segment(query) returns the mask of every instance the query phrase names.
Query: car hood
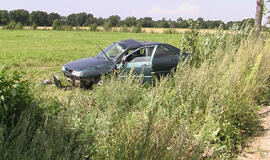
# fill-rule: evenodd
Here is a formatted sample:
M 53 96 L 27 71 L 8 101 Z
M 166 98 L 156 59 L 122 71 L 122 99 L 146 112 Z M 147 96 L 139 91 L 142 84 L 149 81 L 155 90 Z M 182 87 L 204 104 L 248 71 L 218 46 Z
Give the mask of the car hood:
M 63 66 L 63 71 L 65 74 L 72 75 L 73 71 L 80 72 L 80 76 L 76 76 L 79 77 L 94 77 L 98 76 L 102 74 L 105 74 L 111 71 L 115 66 L 115 62 L 100 58 L 94 57 L 90 57 L 92 58 L 87 58 L 71 62 Z

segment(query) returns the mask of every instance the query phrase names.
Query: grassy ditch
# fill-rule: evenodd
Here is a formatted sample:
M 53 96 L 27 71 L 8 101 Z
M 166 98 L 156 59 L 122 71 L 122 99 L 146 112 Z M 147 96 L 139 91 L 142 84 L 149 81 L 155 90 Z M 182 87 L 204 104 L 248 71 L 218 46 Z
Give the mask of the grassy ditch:
M 189 47 L 200 54 L 192 60 L 180 65 L 173 77 L 164 77 L 154 85 L 141 85 L 139 81 L 128 78 L 123 82 L 116 77 L 106 77 L 104 85 L 95 88 L 91 91 L 85 91 L 73 90 L 68 92 L 56 91 L 59 96 L 49 96 L 43 92 L 48 90 L 34 85 L 32 86 L 33 102 L 24 110 L 16 124 L 10 126 L 0 125 L 0 157 L 7 159 L 205 159 L 224 159 L 235 158 L 235 155 L 248 139 L 255 134 L 259 126 L 257 112 L 260 103 L 269 103 L 268 91 L 270 87 L 270 52 L 269 39 L 255 37 L 249 32 L 237 32 L 229 35 L 221 31 L 213 35 L 202 35 L 198 33 L 186 33 L 183 37 L 190 38 L 189 42 L 181 39 L 179 46 L 183 49 Z

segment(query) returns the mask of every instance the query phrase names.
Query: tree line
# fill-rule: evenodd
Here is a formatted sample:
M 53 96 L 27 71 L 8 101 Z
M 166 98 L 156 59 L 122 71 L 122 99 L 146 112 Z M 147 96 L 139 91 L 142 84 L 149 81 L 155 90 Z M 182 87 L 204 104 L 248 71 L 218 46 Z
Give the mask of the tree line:
M 4 26 L 10 23 L 19 23 L 25 26 L 52 26 L 55 21 L 63 25 L 78 26 L 89 26 L 93 24 L 97 26 L 116 27 L 124 26 L 129 27 L 138 26 L 142 27 L 157 28 L 188 28 L 190 22 L 198 22 L 199 29 L 215 29 L 223 25 L 224 29 L 228 29 L 234 25 L 242 26 L 244 24 L 248 24 L 252 26 L 254 25 L 254 18 L 245 19 L 241 21 L 230 21 L 226 23 L 220 20 L 205 20 L 201 17 L 196 19 L 184 19 L 180 17 L 176 20 L 168 20 L 164 18 L 160 20 L 154 20 L 150 17 L 146 17 L 137 19 L 136 17 L 128 17 L 124 19 L 117 15 L 113 15 L 107 18 L 103 18 L 101 17 L 97 18 L 92 14 L 88 14 L 84 12 L 80 13 L 73 13 L 67 16 L 62 16 L 57 13 L 49 13 L 42 11 L 33 11 L 30 13 L 29 11 L 23 9 L 13 10 L 9 11 L 5 10 L 0 10 L 0 26 Z

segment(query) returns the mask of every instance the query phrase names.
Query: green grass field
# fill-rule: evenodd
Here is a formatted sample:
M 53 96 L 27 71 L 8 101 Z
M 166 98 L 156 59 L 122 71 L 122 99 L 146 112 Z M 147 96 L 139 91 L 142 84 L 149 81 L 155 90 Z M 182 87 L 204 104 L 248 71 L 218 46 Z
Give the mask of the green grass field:
M 173 45 L 179 45 L 179 35 L 153 34 L 139 34 L 127 33 L 105 32 L 85 32 L 75 31 L 71 32 L 59 31 L 8 31 L 0 30 L 0 50 L 1 58 L 0 60 L 1 64 L 6 64 L 11 65 L 12 68 L 18 69 L 29 70 L 37 72 L 51 71 L 61 67 L 64 63 L 81 58 L 94 56 L 100 51 L 96 45 L 98 43 L 101 47 L 105 47 L 114 42 L 127 39 L 133 39 L 141 41 L 158 41 L 172 44 Z
M 260 104 L 270 104 L 270 53 L 269 36 L 259 38 L 247 30 L 232 31 L 230 34 L 220 31 L 214 34 L 200 34 L 195 31 L 187 34 L 157 34 L 73 31 L 12 31 L 0 30 L 0 66 L 5 65 L 8 73 L 0 72 L 0 83 L 3 84 L 0 99 L 0 104 L 4 104 L 0 110 L 0 116 L 4 115 L 2 111 L 10 104 L 19 104 L 18 108 L 25 107 L 25 111 L 15 118 L 11 115 L 8 120 L 0 122 L 0 156 L 4 159 L 161 159 L 230 159 L 235 158 L 237 154 L 249 139 L 254 136 L 259 127 L 257 111 Z M 156 41 L 168 43 L 197 53 L 192 60 L 179 66 L 173 77 L 164 77 L 154 85 L 143 85 L 138 81 L 134 80 L 128 77 L 124 82 L 113 76 L 105 79 L 104 84 L 91 90 L 85 90 L 73 89 L 69 91 L 59 90 L 52 85 L 48 86 L 41 86 L 41 81 L 52 77 L 51 73 L 55 71 L 60 75 L 62 65 L 71 61 L 87 57 L 95 56 L 99 51 L 96 42 L 103 48 L 114 42 L 130 38 L 141 41 Z M 15 92 L 19 87 L 10 82 L 12 78 L 4 79 L 13 71 L 23 71 L 22 78 L 30 83 L 30 101 L 28 92 L 19 93 Z M 24 106 L 20 106 L 24 99 L 18 99 L 15 95 L 28 98 Z
M 168 43 L 179 47 L 179 37 L 182 35 L 166 34 L 143 34 L 127 33 L 105 32 L 89 32 L 75 31 L 71 32 L 59 31 L 8 31 L 0 30 L 0 65 L 7 65 L 10 69 L 19 70 L 26 72 L 32 82 L 38 83 L 42 80 L 49 77 L 53 70 L 59 74 L 62 66 L 62 65 L 75 60 L 88 57 L 96 56 L 96 54 L 100 52 L 96 44 L 97 44 L 104 48 L 111 44 L 113 42 L 129 39 L 133 39 L 141 41 L 156 41 Z
M 104 48 L 111 44 L 111 43 L 127 39 L 134 39 L 140 41 L 155 41 L 168 43 L 179 47 L 179 37 L 182 35 L 176 34 L 145 34 L 141 33 L 139 34 L 133 33 L 105 32 L 63 31 L 10 31 L 0 30 L 0 65 L 7 65 L 12 70 L 25 71 L 24 79 L 30 80 L 34 84 L 40 85 L 43 79 L 52 79 L 52 72 L 55 72 L 62 76 L 61 67 L 68 62 L 83 58 L 96 56 L 100 51 L 96 44 Z M 61 96 L 61 93 L 52 86 L 50 87 L 44 88 L 45 93 L 52 91 L 56 92 L 55 96 Z

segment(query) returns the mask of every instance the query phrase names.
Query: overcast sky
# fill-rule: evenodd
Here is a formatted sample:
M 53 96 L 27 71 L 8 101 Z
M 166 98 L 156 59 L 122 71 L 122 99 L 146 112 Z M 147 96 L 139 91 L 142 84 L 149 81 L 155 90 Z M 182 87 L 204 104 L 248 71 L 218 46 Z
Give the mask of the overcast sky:
M 17 9 L 25 9 L 29 11 L 40 10 L 48 12 L 56 12 L 62 15 L 66 16 L 71 13 L 77 13 L 81 12 L 92 13 L 96 17 L 101 17 L 105 18 L 111 15 L 119 15 L 122 19 L 129 16 L 134 16 L 138 18 L 147 16 L 151 17 L 156 20 L 164 18 L 175 20 L 179 17 L 188 18 L 195 18 L 202 17 L 208 20 L 222 20 L 226 22 L 228 21 L 241 20 L 247 18 L 255 17 L 256 4 L 256 0 L 9 0 L 5 1 L 3 0 L 0 5 L 0 9 L 10 10 Z

